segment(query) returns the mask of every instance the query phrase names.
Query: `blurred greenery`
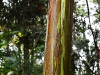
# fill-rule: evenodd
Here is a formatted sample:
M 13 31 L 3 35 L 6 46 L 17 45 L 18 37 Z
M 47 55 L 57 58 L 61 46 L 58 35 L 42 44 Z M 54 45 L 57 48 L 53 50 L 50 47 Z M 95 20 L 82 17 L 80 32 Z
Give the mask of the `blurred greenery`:
M 0 73 L 3 75 L 7 75 L 7 73 L 9 73 L 13 72 L 14 74 L 15 75 L 42 75 L 43 69 L 43 59 L 44 51 L 45 33 L 47 9 L 48 4 L 48 0 L 7 0 L 7 2 L 5 2 L 2 0 L 0 2 Z
M 0 75 L 7 75 L 8 73 L 12 73 L 15 75 L 42 75 L 43 71 L 43 65 L 44 47 L 45 39 L 46 23 L 47 23 L 46 19 L 48 8 L 48 0 L 6 0 L 9 2 L 5 2 L 2 0 L 0 0 Z M 97 69 L 96 68 L 98 67 L 97 63 L 97 55 L 95 47 L 91 37 L 92 35 L 91 31 L 88 28 L 88 15 L 87 10 L 86 3 L 82 2 L 80 4 L 80 0 L 75 0 L 74 6 L 75 5 L 74 9 L 73 18 L 74 23 L 72 36 L 73 38 L 73 44 L 72 49 L 73 49 L 72 53 L 71 68 L 71 75 L 99 75 L 99 73 Z M 94 30 L 94 32 L 96 27 L 99 29 L 96 29 L 100 32 L 99 28 L 98 28 L 100 24 L 99 25 L 100 17 L 99 12 L 97 7 L 95 7 L 97 4 L 98 3 L 94 0 L 89 0 L 94 6 L 94 8 L 90 7 L 90 10 L 94 11 L 93 15 L 90 11 L 91 15 L 91 19 L 94 18 L 96 19 L 92 20 L 92 25 Z M 99 46 L 99 41 L 100 37 L 99 36 L 97 41 L 98 43 L 98 48 Z M 88 5 L 91 6 L 93 5 Z M 88 36 L 89 38 L 86 37 Z
M 73 49 L 72 55 L 72 59 L 71 64 L 72 62 L 71 66 L 72 64 L 71 69 L 71 75 L 98 75 L 100 74 L 99 70 L 100 71 L 98 67 L 100 67 L 100 65 L 97 65 L 100 58 L 96 57 L 98 56 L 96 46 L 95 48 L 94 41 L 96 39 L 93 39 L 93 35 L 91 31 L 88 27 L 90 25 L 89 22 L 88 13 L 87 8 L 88 10 L 86 3 L 86 1 L 81 1 L 75 0 L 76 9 L 75 7 L 74 11 L 74 15 L 73 13 L 74 17 L 73 15 L 74 19 L 73 33 L 72 37 L 73 37 L 72 41 L 73 39 L 73 45 L 72 49 Z M 99 25 L 100 21 L 98 20 L 100 20 L 99 16 L 100 16 L 99 14 L 97 2 L 94 0 L 89 0 L 89 10 L 90 8 L 89 12 L 90 14 L 91 26 L 93 31 L 96 32 L 96 29 L 99 33 L 95 36 L 98 36 L 97 39 L 100 39 L 99 34 L 100 34 L 99 30 L 100 32 L 100 23 Z M 100 48 L 100 44 L 99 40 L 96 40 L 98 48 Z

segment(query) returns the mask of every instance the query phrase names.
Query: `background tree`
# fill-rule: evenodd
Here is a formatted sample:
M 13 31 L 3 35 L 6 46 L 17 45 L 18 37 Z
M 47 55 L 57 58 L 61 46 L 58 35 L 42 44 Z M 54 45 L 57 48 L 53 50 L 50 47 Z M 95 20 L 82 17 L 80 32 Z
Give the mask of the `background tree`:
M 40 65 L 40 63 L 36 64 L 38 63 L 36 62 L 40 62 L 40 59 L 42 59 L 43 55 L 44 55 L 43 50 L 44 52 L 44 38 L 45 34 L 46 18 L 47 5 L 48 1 L 46 0 L 7 0 L 7 2 L 5 2 L 2 0 L 0 2 L 0 32 L 1 30 L 0 39 L 0 43 L 1 51 L 0 49 L 1 57 L 1 66 L 0 73 L 4 74 L 6 75 L 9 71 L 13 71 L 18 75 L 23 75 L 21 74 L 28 75 L 41 75 L 42 71 L 42 63 Z M 41 60 L 41 63 L 43 61 Z M 38 72 L 39 71 L 41 72 Z
M 72 75 L 96 75 L 100 74 L 99 72 L 98 63 L 98 62 L 100 59 L 98 59 L 99 52 L 98 51 L 97 47 L 99 48 L 99 37 L 95 38 L 94 37 L 94 33 L 97 32 L 98 34 L 95 35 L 95 36 L 99 36 L 99 16 L 98 11 L 98 7 L 96 2 L 98 1 L 94 0 L 96 1 L 92 0 L 88 0 L 82 1 L 75 0 L 75 5 L 76 7 L 74 11 L 74 19 L 73 36 L 72 34 L 73 38 L 73 45 L 72 60 Z M 87 3 L 88 1 L 88 5 L 87 7 Z M 90 25 L 91 27 L 91 28 L 89 27 Z M 89 21 L 90 19 L 90 23 Z M 97 45 L 96 44 L 97 42 Z

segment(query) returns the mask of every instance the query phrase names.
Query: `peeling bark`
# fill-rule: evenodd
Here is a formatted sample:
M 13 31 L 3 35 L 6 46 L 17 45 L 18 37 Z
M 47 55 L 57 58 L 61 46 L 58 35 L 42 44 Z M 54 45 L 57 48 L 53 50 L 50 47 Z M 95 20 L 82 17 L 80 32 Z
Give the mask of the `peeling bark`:
M 70 64 L 71 58 L 72 40 L 72 16 L 73 0 L 50 0 L 49 10 L 48 15 L 48 22 L 47 26 L 46 39 L 45 48 L 44 69 L 44 75 L 70 75 L 70 66 L 71 68 Z

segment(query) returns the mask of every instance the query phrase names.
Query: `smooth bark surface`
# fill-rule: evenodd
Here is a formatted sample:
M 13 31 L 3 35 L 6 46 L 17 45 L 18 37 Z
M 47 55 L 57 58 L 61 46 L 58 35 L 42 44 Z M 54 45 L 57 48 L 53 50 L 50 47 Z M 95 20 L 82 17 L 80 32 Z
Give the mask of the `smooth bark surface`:
M 48 20 L 47 29 L 46 36 L 45 51 L 44 67 L 44 75 L 70 75 L 70 68 L 71 54 L 72 44 L 71 46 L 72 40 L 72 8 L 73 0 L 50 0 L 49 9 L 48 16 Z

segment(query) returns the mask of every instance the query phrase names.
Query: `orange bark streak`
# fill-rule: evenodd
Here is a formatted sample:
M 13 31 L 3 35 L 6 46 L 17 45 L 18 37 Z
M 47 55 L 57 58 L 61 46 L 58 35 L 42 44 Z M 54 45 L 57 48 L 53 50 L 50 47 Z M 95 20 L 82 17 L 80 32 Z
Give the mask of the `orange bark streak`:
M 45 60 L 44 65 L 45 63 L 44 68 L 44 75 L 54 75 L 54 70 L 55 72 L 59 70 L 60 71 L 58 68 L 60 67 L 58 66 L 60 62 L 59 57 L 59 55 L 61 51 L 59 51 L 60 49 L 59 50 L 59 45 L 61 45 L 59 41 L 62 40 L 58 38 L 60 38 L 60 33 L 61 32 L 57 33 L 57 27 L 58 19 L 60 16 L 60 10 L 61 12 L 60 7 L 60 0 L 50 0 L 50 2 L 48 14 L 48 24 L 47 28 L 48 26 L 47 30 L 46 35 L 47 33 L 46 38 L 46 43 L 45 47 L 46 45 L 45 50 Z M 56 71 L 53 69 L 56 68 Z M 60 75 L 59 73 L 58 75 Z
M 53 1 L 55 0 L 51 0 L 50 3 L 49 11 L 48 14 L 49 14 L 48 17 L 48 24 L 47 28 L 48 26 L 47 30 L 48 29 L 46 38 L 47 38 L 46 46 L 45 53 L 45 66 L 44 64 L 45 68 L 45 74 L 43 75 L 53 75 L 52 72 L 53 74 L 51 59 L 52 61 L 51 57 L 52 53 L 51 49 L 52 45 L 51 42 L 52 44 L 52 28 L 53 22 L 52 24 L 53 20 L 52 22 L 53 18 L 52 14 L 53 15 L 52 11 L 53 13 L 54 3 Z

